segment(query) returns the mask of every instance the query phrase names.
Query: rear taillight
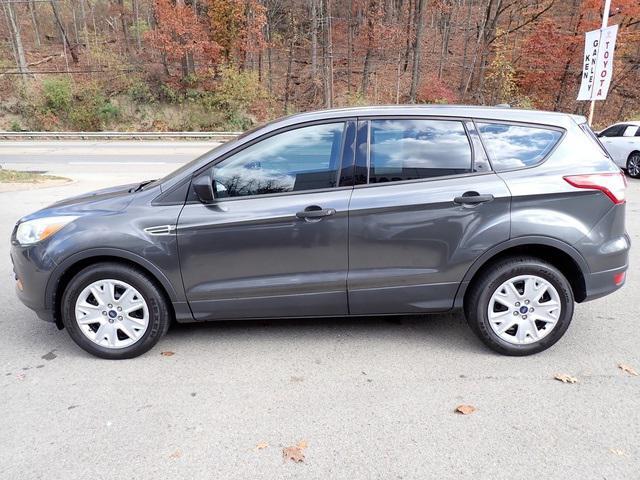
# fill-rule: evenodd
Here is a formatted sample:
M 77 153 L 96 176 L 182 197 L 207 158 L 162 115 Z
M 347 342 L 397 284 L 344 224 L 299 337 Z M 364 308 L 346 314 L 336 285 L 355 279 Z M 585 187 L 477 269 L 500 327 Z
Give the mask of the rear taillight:
M 626 178 L 622 172 L 617 173 L 602 173 L 565 176 L 563 179 L 573 186 L 578 188 L 594 190 L 598 190 L 602 192 L 615 204 L 621 204 L 625 202 L 625 191 L 627 184 Z

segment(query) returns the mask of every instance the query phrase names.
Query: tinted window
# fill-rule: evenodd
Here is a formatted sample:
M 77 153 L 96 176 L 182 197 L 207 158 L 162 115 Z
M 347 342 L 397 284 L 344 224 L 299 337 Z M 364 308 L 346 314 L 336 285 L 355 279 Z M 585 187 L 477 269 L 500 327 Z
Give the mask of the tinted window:
M 456 121 L 424 120 L 408 120 L 372 120 L 370 126 L 370 165 L 369 182 L 374 183 L 409 180 L 466 173 L 471 172 L 471 147 L 463 123 Z
M 478 128 L 495 170 L 502 170 L 526 167 L 535 165 L 541 162 L 555 145 L 563 134 L 559 131 L 546 128 L 492 123 L 478 123 Z
M 606 129 L 600 133 L 600 136 L 605 137 L 613 137 L 622 136 L 624 131 L 626 127 L 623 125 L 615 125 Z
M 250 146 L 224 160 L 213 168 L 214 185 L 217 197 L 234 197 L 336 187 L 344 123 L 336 123 L 308 126 L 275 135 Z

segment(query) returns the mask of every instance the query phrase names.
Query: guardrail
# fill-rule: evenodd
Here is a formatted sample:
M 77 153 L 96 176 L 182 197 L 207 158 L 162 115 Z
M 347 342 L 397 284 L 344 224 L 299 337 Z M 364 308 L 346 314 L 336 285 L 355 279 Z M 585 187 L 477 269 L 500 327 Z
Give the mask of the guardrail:
M 0 131 L 0 139 L 102 139 L 132 139 L 136 140 L 151 139 L 217 139 L 215 140 L 234 138 L 243 132 L 24 132 Z

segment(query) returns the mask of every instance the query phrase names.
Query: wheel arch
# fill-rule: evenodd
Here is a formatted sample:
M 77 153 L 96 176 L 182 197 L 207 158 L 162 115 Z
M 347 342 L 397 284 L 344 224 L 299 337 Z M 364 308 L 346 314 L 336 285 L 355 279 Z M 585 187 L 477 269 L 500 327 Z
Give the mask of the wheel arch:
M 586 297 L 586 283 L 585 276 L 590 270 L 585 260 L 577 250 L 565 242 L 550 237 L 532 236 L 515 238 L 494 247 L 483 254 L 474 262 L 465 275 L 458 289 L 454 302 L 454 307 L 459 308 L 463 307 L 466 294 L 470 286 L 487 268 L 499 261 L 510 256 L 521 255 L 533 256 L 550 263 L 560 270 L 567 279 L 572 288 L 575 300 L 581 303 Z
M 93 264 L 104 262 L 117 263 L 132 267 L 147 275 L 162 291 L 175 318 L 174 303 L 177 299 L 177 292 L 165 275 L 154 265 L 144 258 L 125 250 L 101 248 L 89 250 L 72 255 L 59 264 L 51 276 L 47 285 L 45 293 L 46 306 L 53 311 L 55 322 L 59 329 L 63 329 L 61 318 L 61 302 L 62 294 L 70 281 L 79 271 Z

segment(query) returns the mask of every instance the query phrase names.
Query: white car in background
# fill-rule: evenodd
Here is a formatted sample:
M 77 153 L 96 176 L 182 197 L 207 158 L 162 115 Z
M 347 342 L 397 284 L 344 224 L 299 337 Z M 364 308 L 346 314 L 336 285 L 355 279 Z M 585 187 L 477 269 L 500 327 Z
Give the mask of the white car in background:
M 598 133 L 598 136 L 617 165 L 626 170 L 629 175 L 634 178 L 640 178 L 640 121 L 631 121 L 612 125 Z

